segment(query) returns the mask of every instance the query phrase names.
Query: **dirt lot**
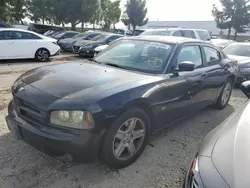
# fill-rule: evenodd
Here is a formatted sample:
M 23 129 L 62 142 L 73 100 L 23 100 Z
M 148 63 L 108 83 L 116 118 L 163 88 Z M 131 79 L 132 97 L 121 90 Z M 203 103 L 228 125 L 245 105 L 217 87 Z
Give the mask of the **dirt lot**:
M 57 187 L 62 188 L 121 188 L 125 187 L 136 188 L 144 188 L 148 187 L 157 188 L 177 188 L 181 187 L 186 170 L 197 149 L 198 146 L 208 132 L 219 124 L 242 104 L 246 101 L 246 97 L 237 89 L 234 90 L 229 106 L 225 109 L 221 111 L 215 110 L 210 107 L 201 111 L 193 117 L 174 125 L 152 137 L 150 143 L 143 154 L 136 163 L 124 169 L 117 171 L 112 171 L 104 165 L 97 162 L 90 164 L 79 164 L 60 161 L 44 154 L 31 147 L 22 141 L 19 141 L 12 137 L 6 126 L 4 118 L 7 113 L 6 106 L 7 102 L 11 99 L 10 91 L 9 89 L 16 77 L 26 70 L 39 66 L 45 65 L 43 64 L 24 63 L 26 64 L 15 64 L 10 66 L 7 64 L 0 65 L 0 138 L 0 188 L 15 188 L 48 187 L 53 188 Z

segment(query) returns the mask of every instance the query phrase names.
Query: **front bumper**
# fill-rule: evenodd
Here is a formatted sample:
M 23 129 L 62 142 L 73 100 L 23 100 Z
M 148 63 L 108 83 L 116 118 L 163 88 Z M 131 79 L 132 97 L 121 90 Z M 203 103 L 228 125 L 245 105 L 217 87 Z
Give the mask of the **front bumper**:
M 71 157 L 79 161 L 93 161 L 97 156 L 99 149 L 101 141 L 102 136 L 94 134 L 87 130 L 79 130 L 67 128 L 63 128 L 63 129 L 50 126 L 46 124 L 42 125 L 37 123 L 30 120 L 28 122 L 20 117 L 19 116 L 14 106 L 12 101 L 9 105 L 9 115 L 5 117 L 9 130 L 18 138 L 23 140 L 39 150 L 48 154 L 55 156 L 62 156 L 66 155 Z
M 61 49 L 59 49 L 56 53 L 51 55 L 51 56 L 55 56 L 60 55 Z
M 91 49 L 81 49 L 79 52 L 79 54 L 80 56 L 91 57 L 91 58 L 94 57 L 95 53 L 95 51 Z
M 68 45 L 60 44 L 59 42 L 59 45 L 61 49 L 62 50 L 68 52 L 73 52 L 73 45 Z

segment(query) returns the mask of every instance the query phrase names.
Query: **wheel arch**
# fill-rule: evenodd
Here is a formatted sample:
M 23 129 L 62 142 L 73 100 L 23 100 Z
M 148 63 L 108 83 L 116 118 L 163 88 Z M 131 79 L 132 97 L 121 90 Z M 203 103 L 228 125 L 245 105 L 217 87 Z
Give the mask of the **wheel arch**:
M 37 53 L 37 52 L 42 49 L 44 49 L 48 51 L 49 52 L 49 56 L 51 56 L 51 53 L 49 49 L 45 47 L 41 47 L 37 49 L 34 55 L 35 58 Z
M 149 100 L 145 98 L 138 98 L 123 105 L 122 108 L 118 109 L 115 113 L 115 118 L 120 116 L 123 113 L 132 108 L 139 108 L 145 112 L 148 116 L 150 121 L 150 133 L 152 130 L 152 125 L 153 125 L 155 121 L 153 113 L 153 110 L 151 104 Z

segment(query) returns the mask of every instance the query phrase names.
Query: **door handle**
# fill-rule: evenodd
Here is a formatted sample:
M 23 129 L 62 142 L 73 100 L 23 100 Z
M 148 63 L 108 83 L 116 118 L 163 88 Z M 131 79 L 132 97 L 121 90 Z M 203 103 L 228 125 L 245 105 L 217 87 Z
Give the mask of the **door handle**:
M 204 77 L 208 75 L 206 74 L 208 73 L 204 72 L 202 73 L 202 77 Z

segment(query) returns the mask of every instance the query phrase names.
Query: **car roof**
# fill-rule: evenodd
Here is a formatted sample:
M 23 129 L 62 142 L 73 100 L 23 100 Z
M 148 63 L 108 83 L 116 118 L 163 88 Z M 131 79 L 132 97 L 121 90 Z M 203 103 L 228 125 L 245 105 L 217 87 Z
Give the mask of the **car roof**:
M 236 42 L 234 43 L 229 44 L 231 45 L 241 45 L 250 46 L 250 42 Z
M 189 28 L 177 27 L 166 27 L 166 28 L 152 29 L 148 29 L 145 31 L 158 31 L 173 30 L 181 30 L 179 29 L 186 30 L 190 30 L 203 31 L 207 31 L 208 33 L 208 30 L 202 29 Z
M 150 35 L 146 36 L 142 35 L 143 36 L 132 36 L 124 39 L 135 40 L 143 40 L 155 42 L 168 43 L 176 44 L 188 42 L 203 42 L 203 41 L 195 39 L 182 37 L 170 36 L 158 36 Z
M 15 28 L 0 28 L 0 31 L 15 31 L 26 32 L 34 34 L 38 34 L 39 33 L 35 33 L 35 32 L 23 29 Z

